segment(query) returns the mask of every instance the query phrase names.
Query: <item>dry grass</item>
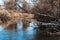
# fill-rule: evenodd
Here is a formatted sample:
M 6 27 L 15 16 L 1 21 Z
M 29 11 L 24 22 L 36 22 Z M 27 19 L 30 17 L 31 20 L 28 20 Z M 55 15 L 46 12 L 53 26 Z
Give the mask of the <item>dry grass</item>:
M 14 12 L 14 10 L 10 11 L 4 10 L 0 10 L 0 25 L 4 25 L 5 28 L 10 27 L 9 25 L 15 24 L 19 21 L 22 21 L 23 22 L 23 26 L 24 24 L 26 28 L 29 23 L 26 22 L 31 21 L 32 18 L 34 18 L 34 14 L 23 13 L 19 13 L 21 12 L 15 10 Z M 2 21 L 2 19 L 3 19 L 3 20 Z M 26 23 L 27 23 L 27 24 L 26 25 Z

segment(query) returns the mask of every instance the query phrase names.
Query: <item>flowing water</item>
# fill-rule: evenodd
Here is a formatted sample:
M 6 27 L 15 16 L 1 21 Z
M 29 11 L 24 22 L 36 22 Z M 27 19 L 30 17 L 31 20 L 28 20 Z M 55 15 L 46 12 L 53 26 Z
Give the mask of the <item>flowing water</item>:
M 17 25 L 17 31 L 5 30 L 4 27 L 3 29 L 1 25 L 0 28 L 0 40 L 60 40 L 60 37 L 53 37 L 55 36 L 50 37 L 44 36 L 39 32 L 38 32 L 35 30 L 34 29 L 35 25 L 33 25 L 33 22 L 31 22 L 28 28 L 24 31 L 22 30 L 22 26 L 23 26 L 22 22 L 18 22 Z

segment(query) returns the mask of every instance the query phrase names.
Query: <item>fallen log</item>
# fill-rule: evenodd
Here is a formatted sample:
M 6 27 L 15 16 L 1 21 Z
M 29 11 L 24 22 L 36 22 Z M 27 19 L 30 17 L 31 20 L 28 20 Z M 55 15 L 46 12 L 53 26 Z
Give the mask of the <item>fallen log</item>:
M 57 24 L 55 23 L 49 23 L 39 22 L 40 25 L 51 26 L 60 26 L 57 22 Z
M 57 21 L 57 23 L 59 19 L 54 17 L 54 16 L 44 14 L 36 13 L 34 19 L 37 19 L 37 21 L 46 22 Z

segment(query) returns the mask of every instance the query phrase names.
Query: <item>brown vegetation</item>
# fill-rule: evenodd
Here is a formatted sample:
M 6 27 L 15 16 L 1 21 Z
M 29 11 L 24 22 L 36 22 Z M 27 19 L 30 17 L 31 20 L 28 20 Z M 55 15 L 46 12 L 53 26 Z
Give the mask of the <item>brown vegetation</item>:
M 44 23 L 46 22 L 48 25 L 49 23 L 54 23 L 54 24 L 57 23 L 60 24 L 60 5 L 59 4 L 60 4 L 60 0 L 34 0 L 32 1 L 34 5 L 33 7 L 30 7 L 29 3 L 26 2 L 25 0 L 20 0 L 22 2 L 23 7 L 21 7 L 19 4 L 16 3 L 17 1 L 19 1 L 19 0 L 9 0 L 9 2 L 6 3 L 5 8 L 8 11 L 9 14 L 8 15 L 10 14 L 10 16 L 9 17 L 11 18 L 9 22 L 10 22 L 10 24 L 13 24 L 16 23 L 17 21 L 22 21 L 23 22 L 23 26 L 24 28 L 27 28 L 28 24 L 32 18 L 36 19 L 37 22 L 43 22 Z M 41 27 L 45 28 L 42 25 Z M 40 23 L 38 25 L 40 27 Z M 18 9 L 18 7 L 20 8 Z M 53 27 L 55 27 L 54 25 Z M 2 20 L 5 21 L 5 20 Z M 60 26 L 60 25 L 57 25 Z M 17 6 L 19 6 L 17 7 Z M 51 26 L 50 26 L 52 28 Z M 38 2 L 39 1 L 39 2 Z M 38 2 L 38 3 L 37 2 Z M 4 19 L 4 18 L 3 18 Z M 47 22 L 48 22 L 48 23 Z M 58 28 L 57 28 L 58 29 Z
M 24 26 L 22 27 L 24 28 L 28 26 L 30 24 L 28 23 L 27 22 L 31 22 L 31 19 L 34 18 L 34 14 L 22 13 L 18 12 L 20 11 L 14 10 L 8 10 L 10 11 L 6 10 L 0 10 L 0 22 L 1 20 L 0 24 L 1 22 L 0 26 L 1 24 L 5 26 L 5 28 L 10 29 L 8 28 L 12 29 L 12 28 L 16 28 L 12 25 L 17 25 L 18 20 L 19 21 L 22 21 Z M 13 27 L 11 28 L 9 27 L 11 27 Z M 16 27 L 17 27 L 18 26 L 16 26 Z M 26 22 L 25 22 L 25 21 L 26 21 Z M 11 25 L 11 26 L 10 26 L 10 25 Z

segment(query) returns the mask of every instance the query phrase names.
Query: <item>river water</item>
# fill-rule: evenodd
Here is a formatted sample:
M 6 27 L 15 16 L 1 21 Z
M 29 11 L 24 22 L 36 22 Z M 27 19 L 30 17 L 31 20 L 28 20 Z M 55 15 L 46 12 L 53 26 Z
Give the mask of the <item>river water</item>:
M 30 25 L 25 31 L 22 30 L 22 26 L 23 26 L 21 22 L 18 22 L 17 25 L 17 31 L 5 30 L 4 27 L 3 29 L 1 25 L 0 28 L 0 40 L 33 40 L 34 37 L 33 37 L 35 34 L 35 30 L 33 30 L 33 26 L 34 26 L 31 22 Z
M 33 25 L 33 22 L 31 22 L 29 27 L 24 31 L 22 31 L 22 25 L 23 27 L 22 22 L 18 22 L 17 25 L 17 31 L 5 30 L 4 27 L 3 29 L 1 25 L 0 28 L 0 40 L 60 40 L 60 37 L 50 36 L 52 37 L 48 37 L 46 36 L 48 35 L 44 36 L 39 32 L 38 32 L 35 30 L 34 29 L 35 25 Z

